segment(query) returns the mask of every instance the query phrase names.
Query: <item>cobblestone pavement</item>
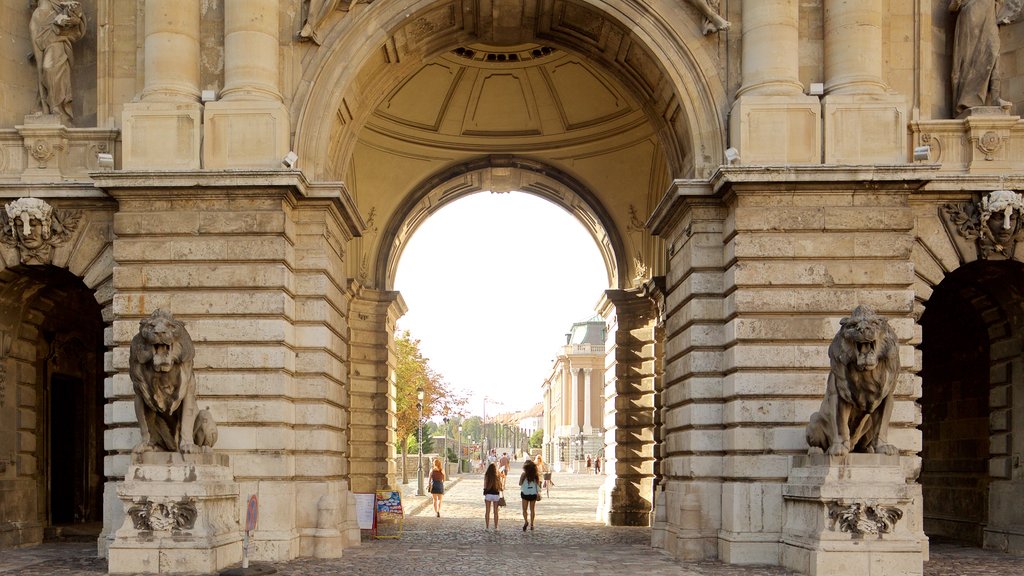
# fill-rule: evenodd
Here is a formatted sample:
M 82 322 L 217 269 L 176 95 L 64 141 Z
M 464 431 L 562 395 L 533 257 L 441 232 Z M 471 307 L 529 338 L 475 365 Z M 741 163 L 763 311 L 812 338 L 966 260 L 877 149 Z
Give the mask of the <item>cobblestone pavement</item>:
M 524 531 L 515 473 L 511 476 L 506 497 L 509 505 L 501 511 L 498 530 L 484 530 L 481 476 L 467 475 L 449 482 L 440 518 L 434 516 L 430 496 L 415 496 L 415 479 L 402 489 L 407 516 L 400 539 L 365 539 L 361 546 L 346 550 L 342 559 L 307 559 L 272 564 L 282 576 L 353 574 L 364 576 L 409 575 L 422 576 L 503 576 L 525 572 L 545 576 L 786 576 L 793 574 L 777 567 L 727 565 L 715 561 L 683 563 L 649 546 L 650 532 L 645 528 L 604 527 L 595 521 L 596 491 L 604 478 L 586 475 L 555 474 L 556 487 L 538 504 L 534 531 Z M 95 557 L 94 543 L 58 543 L 0 552 L 0 576 L 93 575 L 106 574 L 106 561 Z M 930 561 L 925 564 L 925 576 L 1024 576 L 1024 558 L 947 544 L 932 544 Z

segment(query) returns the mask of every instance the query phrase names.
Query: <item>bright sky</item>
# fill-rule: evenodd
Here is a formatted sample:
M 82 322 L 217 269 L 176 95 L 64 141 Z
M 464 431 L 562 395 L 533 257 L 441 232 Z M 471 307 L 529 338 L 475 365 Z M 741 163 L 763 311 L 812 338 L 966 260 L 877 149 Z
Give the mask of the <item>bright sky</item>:
M 608 287 L 607 274 L 594 240 L 577 220 L 558 205 L 526 193 L 493 194 L 486 192 L 472 195 L 445 206 L 423 223 L 411 238 L 400 259 L 395 284 L 408 306 L 408 313 L 398 321 L 398 330 L 409 330 L 421 343 L 421 350 L 432 368 L 441 374 L 453 389 L 469 396 L 468 414 L 482 415 L 487 397 L 487 415 L 522 410 L 542 401 L 541 385 L 551 372 L 554 359 L 572 324 L 593 317 L 599 299 Z

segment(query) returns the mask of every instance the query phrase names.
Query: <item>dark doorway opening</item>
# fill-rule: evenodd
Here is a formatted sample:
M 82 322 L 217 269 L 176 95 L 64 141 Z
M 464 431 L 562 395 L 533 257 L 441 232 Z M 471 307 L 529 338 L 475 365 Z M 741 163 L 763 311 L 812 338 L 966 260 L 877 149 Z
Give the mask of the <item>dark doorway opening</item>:
M 84 382 L 79 378 L 55 374 L 50 379 L 51 400 L 50 439 L 51 446 L 50 489 L 51 524 L 58 525 L 85 522 L 90 511 L 98 506 L 88 501 L 90 476 L 91 471 L 87 461 L 89 454 L 86 411 L 90 404 L 85 396 Z
M 919 478 L 923 488 L 925 533 L 934 540 L 952 540 L 974 546 L 985 546 L 991 530 L 992 515 L 1011 502 L 999 502 L 993 487 L 1007 478 L 1011 453 L 1010 392 L 1018 371 L 1022 349 L 1020 325 L 1024 316 L 1024 267 L 1013 261 L 979 261 L 963 266 L 947 276 L 935 289 L 928 301 L 920 322 L 922 326 L 922 395 L 920 401 L 922 416 L 922 470 Z

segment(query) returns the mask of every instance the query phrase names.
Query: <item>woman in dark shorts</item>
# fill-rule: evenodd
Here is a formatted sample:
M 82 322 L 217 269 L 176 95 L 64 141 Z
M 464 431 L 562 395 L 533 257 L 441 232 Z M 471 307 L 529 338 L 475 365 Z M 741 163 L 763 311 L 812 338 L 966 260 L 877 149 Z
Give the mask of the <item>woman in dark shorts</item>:
M 444 483 L 446 476 L 442 468 L 442 463 L 440 459 L 434 459 L 433 466 L 429 476 L 430 484 L 429 491 L 432 495 L 433 499 L 433 506 L 436 515 L 439 519 L 444 491 Z
M 524 524 L 522 530 L 525 532 L 528 526 L 532 531 L 534 527 L 535 509 L 536 502 L 539 498 L 540 482 L 536 465 L 533 461 L 525 460 L 523 468 L 523 472 L 519 480 L 519 484 L 521 488 L 522 512 L 524 520 Z M 529 517 L 527 517 L 527 511 L 529 511 Z

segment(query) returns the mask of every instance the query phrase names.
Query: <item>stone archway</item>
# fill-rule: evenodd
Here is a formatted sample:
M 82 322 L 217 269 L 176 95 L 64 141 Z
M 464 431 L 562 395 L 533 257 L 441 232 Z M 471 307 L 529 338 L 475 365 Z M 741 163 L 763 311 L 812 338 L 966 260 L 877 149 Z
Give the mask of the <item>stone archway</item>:
M 405 307 L 389 280 L 406 237 L 442 203 L 475 190 L 517 188 L 549 198 L 575 214 L 593 234 L 609 268 L 609 292 L 600 313 L 620 330 L 609 332 L 609 363 L 628 362 L 623 378 L 605 383 L 611 389 L 606 416 L 618 421 L 622 458 L 608 461 L 624 473 L 608 486 L 608 518 L 615 523 L 648 525 L 651 506 L 653 390 L 649 347 L 654 337 L 654 304 L 642 293 L 642 286 L 664 268 L 664 250 L 642 225 L 676 177 L 708 177 L 724 151 L 725 92 L 711 45 L 701 36 L 696 14 L 665 1 L 650 7 L 624 6 L 600 0 L 545 0 L 486 3 L 468 0 L 403 3 L 379 0 L 367 8 L 334 15 L 322 27 L 291 110 L 295 123 L 295 146 L 303 171 L 313 179 L 343 179 L 368 227 L 350 246 L 352 417 L 352 486 L 363 491 L 390 484 L 394 468 L 387 448 L 393 439 L 391 355 L 391 329 Z M 509 9 L 510 20 L 494 21 L 487 3 Z
M 104 330 L 111 316 L 113 304 L 110 205 L 101 201 L 79 200 L 54 203 L 77 217 L 63 222 L 71 236 L 54 244 L 52 252 L 29 254 L 22 246 L 7 241 L 0 249 L 4 266 L 0 273 L 0 460 L 0 493 L 9 512 L 0 524 L 0 547 L 40 543 L 46 535 L 58 538 L 67 525 L 99 522 L 109 515 L 103 500 L 108 485 L 104 446 L 104 356 L 106 349 Z
M 953 540 L 1021 554 L 1019 527 L 1023 520 L 1017 505 L 1024 491 L 1018 455 L 1024 450 L 1024 428 L 1012 415 L 1024 409 L 1021 401 L 1024 372 L 1021 355 L 1024 350 L 1024 294 L 1019 290 L 1024 278 L 1019 241 L 994 250 L 992 245 L 958 228 L 957 218 L 977 218 L 975 208 L 987 192 L 955 194 L 944 203 L 935 199 L 917 205 L 916 243 L 912 252 L 916 276 L 917 311 L 921 327 L 921 470 L 919 479 L 923 487 L 925 531 L 930 537 Z
M 427 179 L 408 196 L 384 228 L 377 257 L 375 285 L 393 289 L 397 265 L 405 245 L 420 224 L 445 205 L 467 195 L 485 191 L 503 193 L 515 191 L 532 194 L 550 201 L 572 214 L 590 234 L 598 247 L 605 265 L 610 288 L 621 287 L 629 267 L 623 240 L 610 217 L 585 186 L 560 170 L 529 159 L 504 157 L 487 157 L 450 168 Z
M 306 160 L 302 168 L 313 177 L 345 179 L 357 137 L 382 97 L 390 93 L 414 71 L 421 61 L 474 42 L 507 48 L 510 54 L 532 43 L 571 51 L 598 64 L 639 96 L 665 150 L 673 177 L 707 177 L 719 164 L 725 149 L 725 86 L 717 81 L 716 58 L 702 38 L 696 12 L 680 12 L 671 0 L 657 1 L 653 7 L 627 6 L 605 0 L 530 0 L 525 3 L 515 0 L 509 13 L 520 15 L 515 23 L 491 21 L 476 0 L 402 2 L 398 0 L 377 0 L 371 9 L 336 16 L 321 33 L 322 43 L 307 71 L 290 112 L 294 119 L 296 150 Z M 667 14 L 677 18 L 669 23 Z

